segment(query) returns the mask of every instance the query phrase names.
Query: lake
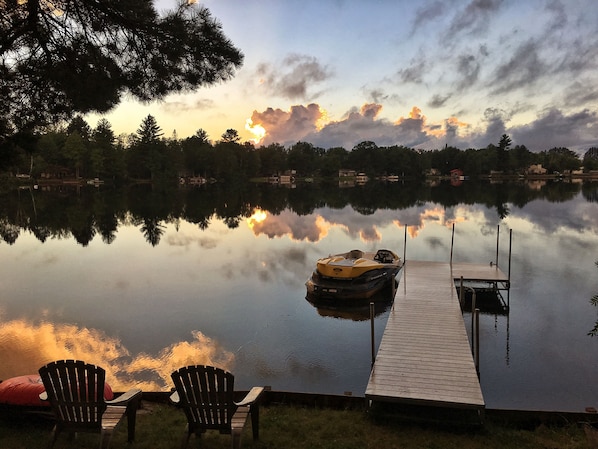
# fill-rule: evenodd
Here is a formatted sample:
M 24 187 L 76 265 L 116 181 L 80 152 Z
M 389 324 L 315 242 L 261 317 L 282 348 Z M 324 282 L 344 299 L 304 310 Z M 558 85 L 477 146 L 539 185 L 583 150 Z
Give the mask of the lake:
M 0 195 L 0 379 L 37 372 L 38 367 L 54 359 L 79 358 L 105 367 L 109 383 L 118 391 L 134 385 L 149 391 L 169 391 L 171 371 L 188 364 L 217 364 L 234 372 L 238 389 L 267 384 L 276 390 L 364 396 L 370 368 L 370 323 L 367 310 L 320 310 L 306 300 L 305 282 L 319 257 L 348 250 L 388 248 L 413 260 L 449 261 L 454 226 L 453 261 L 487 263 L 495 260 L 499 228 L 499 265 L 507 272 L 510 231 L 512 234 L 510 309 L 508 313 L 486 312 L 480 316 L 480 380 L 487 407 L 573 411 L 598 406 L 598 336 L 589 335 L 598 322 L 598 306 L 592 300 L 598 293 L 598 183 L 549 182 L 496 184 L 467 182 L 460 184 L 373 183 L 352 187 L 300 185 L 295 188 L 253 184 L 237 186 L 208 185 L 200 188 L 160 191 L 144 185 L 121 189 L 108 187 L 22 189 Z M 375 317 L 375 345 L 379 345 L 389 309 L 381 306 Z

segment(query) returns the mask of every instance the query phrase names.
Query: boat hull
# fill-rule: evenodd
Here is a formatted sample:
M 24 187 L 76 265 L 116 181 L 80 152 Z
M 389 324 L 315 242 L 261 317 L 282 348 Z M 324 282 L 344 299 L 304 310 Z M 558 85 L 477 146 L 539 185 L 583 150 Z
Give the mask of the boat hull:
M 322 276 L 317 270 L 313 272 L 311 276 L 306 283 L 308 299 L 317 300 L 331 300 L 358 301 L 372 298 L 384 289 L 392 287 L 396 275 L 400 270 L 401 266 L 392 266 L 394 267 L 383 268 L 370 271 L 356 278 L 350 279 L 338 279 Z

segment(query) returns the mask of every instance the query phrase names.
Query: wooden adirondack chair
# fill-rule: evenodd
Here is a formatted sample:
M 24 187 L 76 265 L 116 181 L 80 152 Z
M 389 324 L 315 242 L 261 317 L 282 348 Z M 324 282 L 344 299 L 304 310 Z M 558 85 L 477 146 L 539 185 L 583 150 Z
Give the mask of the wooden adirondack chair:
M 136 411 L 138 407 L 142 392 L 138 389 L 133 389 L 113 400 L 107 402 L 104 398 L 105 372 L 103 368 L 82 361 L 68 360 L 62 360 L 49 363 L 38 370 L 46 391 L 40 395 L 40 399 L 49 401 L 56 419 L 56 424 L 52 432 L 52 438 L 48 448 L 52 447 L 61 431 L 75 432 L 95 432 L 100 433 L 100 447 L 108 449 L 113 431 L 126 412 L 128 424 L 128 438 L 130 442 L 134 440 Z
M 172 402 L 182 408 L 187 418 L 188 423 L 181 447 L 186 448 L 192 433 L 199 437 L 208 429 L 218 430 L 221 434 L 230 434 L 232 438 L 232 449 L 240 448 L 241 433 L 247 420 L 248 415 L 251 414 L 253 437 L 256 441 L 259 437 L 259 398 L 264 389 L 263 387 L 253 387 L 241 402 L 234 402 L 234 375 L 217 367 L 198 365 L 181 368 L 171 374 L 175 387 L 175 391 L 170 398 Z

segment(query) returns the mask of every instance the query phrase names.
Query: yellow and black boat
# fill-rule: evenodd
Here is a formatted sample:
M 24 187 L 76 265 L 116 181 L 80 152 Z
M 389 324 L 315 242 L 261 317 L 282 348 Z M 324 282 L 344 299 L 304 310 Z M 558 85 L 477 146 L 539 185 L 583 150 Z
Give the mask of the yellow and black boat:
M 368 299 L 385 288 L 391 286 L 402 266 L 402 260 L 393 252 L 386 249 L 381 249 L 373 252 L 366 252 L 359 250 L 354 250 L 344 253 L 329 256 L 318 260 L 316 268 L 306 283 L 308 299 L 325 299 L 352 300 Z

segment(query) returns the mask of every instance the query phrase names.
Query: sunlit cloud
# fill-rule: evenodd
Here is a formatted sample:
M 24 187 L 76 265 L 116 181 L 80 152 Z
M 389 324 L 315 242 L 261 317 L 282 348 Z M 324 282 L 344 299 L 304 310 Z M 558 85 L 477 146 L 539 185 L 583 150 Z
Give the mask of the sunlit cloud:
M 261 235 L 265 235 L 271 238 L 277 238 L 286 237 L 296 241 L 308 241 L 315 242 L 319 241 L 327 235 L 331 225 L 324 219 L 320 216 L 313 214 L 302 216 L 298 216 L 289 211 L 285 211 L 278 215 L 270 214 L 264 211 L 256 210 L 253 215 L 246 220 L 248 226 L 256 236 Z
M 408 235 L 412 238 L 416 238 L 428 225 L 435 224 L 443 227 L 450 228 L 455 224 L 465 222 L 466 222 L 471 218 L 467 218 L 468 212 L 464 210 L 458 210 L 449 216 L 446 209 L 439 207 L 430 207 L 422 210 L 418 212 L 417 224 L 409 224 L 403 223 L 399 220 L 393 220 L 393 223 L 398 227 L 403 229 L 406 225 Z
M 334 229 L 342 232 L 365 243 L 379 242 L 384 238 L 380 229 L 389 224 L 393 224 L 400 228 L 407 226 L 407 232 L 414 239 L 427 225 L 434 224 L 451 229 L 453 224 L 467 221 L 468 211 L 458 209 L 448 211 L 442 207 L 433 206 L 414 210 L 408 224 L 394 218 L 381 215 L 378 223 L 372 223 L 370 219 L 362 221 L 351 212 L 346 213 L 339 211 L 329 214 L 315 213 L 299 216 L 288 210 L 276 215 L 257 208 L 246 221 L 248 228 L 257 236 L 263 235 L 271 239 L 284 237 L 294 241 L 302 241 L 317 242 L 322 240 Z
M 259 144 L 261 140 L 265 137 L 266 131 L 262 125 L 258 123 L 254 124 L 251 118 L 247 118 L 245 125 L 245 129 L 255 136 L 252 140 L 255 144 Z
M 341 146 L 349 150 L 359 143 L 368 140 L 382 146 L 402 145 L 417 148 L 437 148 L 444 145 L 448 136 L 453 140 L 458 139 L 460 131 L 469 130 L 469 125 L 453 115 L 441 123 L 430 123 L 419 107 L 413 106 L 408 115 L 392 122 L 382 117 L 383 106 L 378 103 L 367 103 L 358 108 L 354 108 L 347 112 L 339 121 L 329 121 L 327 112 L 319 105 L 313 104 L 306 106 L 297 105 L 292 107 L 290 111 L 269 108 L 262 112 L 254 111 L 249 122 L 254 127 L 257 123 L 266 133 L 260 141 L 263 145 L 278 143 L 284 145 L 291 145 L 299 141 L 306 141 L 323 148 Z
M 263 139 L 262 144 L 267 145 L 272 143 L 293 144 L 303 139 L 307 136 L 313 133 L 317 133 L 322 125 L 321 120 L 324 115 L 323 111 L 319 105 L 313 103 L 306 106 L 300 105 L 292 106 L 289 111 L 284 111 L 280 109 L 267 108 L 264 112 L 254 111 L 250 119 L 253 126 L 259 125 L 265 132 Z
M 136 356 L 129 362 L 122 366 L 122 371 L 127 374 L 130 381 L 139 387 L 148 391 L 162 390 L 170 384 L 170 376 L 172 372 L 184 366 L 200 364 L 216 366 L 230 371 L 234 362 L 234 353 L 225 350 L 214 340 L 197 331 L 192 331 L 193 340 L 177 342 L 164 349 L 156 356 L 142 353 Z M 156 379 L 142 382 L 134 381 L 140 373 L 150 372 Z
M 181 367 L 192 364 L 204 364 L 215 365 L 230 370 L 234 362 L 234 355 L 220 346 L 215 340 L 209 338 L 198 331 L 192 331 L 193 340 L 177 342 L 163 349 L 158 355 L 140 354 L 132 356 L 126 347 L 117 338 L 111 337 L 99 330 L 80 327 L 75 325 L 44 322 L 36 323 L 22 319 L 3 322 L 0 328 L 0 380 L 16 376 L 36 373 L 40 367 L 54 360 L 69 359 L 78 359 L 100 366 L 106 370 L 107 380 L 114 391 L 122 391 L 132 387 L 137 387 L 147 391 L 162 391 L 170 387 L 170 373 Z
M 250 229 L 253 229 L 255 225 L 261 223 L 266 220 L 268 216 L 268 212 L 260 209 L 256 209 L 252 215 L 247 219 L 247 223 Z

